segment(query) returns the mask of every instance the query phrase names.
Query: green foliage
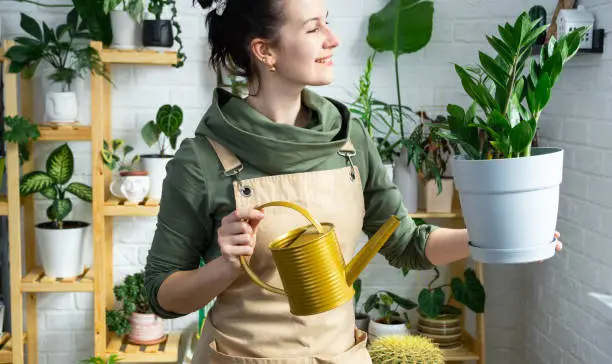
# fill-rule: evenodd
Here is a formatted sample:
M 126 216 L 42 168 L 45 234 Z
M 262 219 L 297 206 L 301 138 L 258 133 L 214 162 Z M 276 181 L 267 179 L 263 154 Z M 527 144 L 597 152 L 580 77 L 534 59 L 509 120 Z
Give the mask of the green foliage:
M 166 145 L 165 140 L 168 140 L 172 149 L 176 149 L 178 137 L 180 136 L 181 132 L 180 128 L 183 120 L 183 111 L 179 106 L 166 104 L 158 109 L 155 120 L 152 120 L 145 124 L 141 130 L 141 134 L 146 144 L 150 147 L 159 142 L 160 150 L 160 155 L 165 156 L 166 155 Z M 161 139 L 162 134 L 166 137 Z
M 38 193 L 52 201 L 52 203 L 47 210 L 47 216 L 55 225 L 59 229 L 63 228 L 63 220 L 72 211 L 72 202 L 64 195 L 68 192 L 82 200 L 88 202 L 92 202 L 92 191 L 91 187 L 79 182 L 73 182 L 69 183 L 74 171 L 74 158 L 71 150 L 66 142 L 51 152 L 46 162 L 46 171 L 33 171 L 22 176 L 20 183 L 20 191 L 21 195 L 26 196 L 31 194 Z
M 450 285 L 452 295 L 445 304 L 445 294 L 443 288 L 448 286 L 448 284 L 439 285 L 434 287 L 433 284 L 440 276 L 438 269 L 434 268 L 436 275 L 427 288 L 423 288 L 419 294 L 418 299 L 419 312 L 429 318 L 442 318 L 448 316 L 460 315 L 461 311 L 449 303 L 452 296 L 458 302 L 463 304 L 475 313 L 480 313 L 484 312 L 486 297 L 484 288 L 472 268 L 467 268 L 464 272 L 464 279 L 457 277 L 452 278 Z
M 364 305 L 365 312 L 368 313 L 374 309 L 376 309 L 380 315 L 381 323 L 390 324 L 392 323 L 394 317 L 401 317 L 398 311 L 399 307 L 409 311 L 417 306 L 417 304 L 406 298 L 401 297 L 391 292 L 385 290 L 381 290 L 369 296 Z M 404 318 L 406 322 L 406 326 L 410 328 L 410 321 L 405 311 L 404 314 Z
M 114 332 L 119 335 L 123 335 L 130 331 L 130 326 L 129 319 L 132 313 L 140 313 L 144 314 L 152 312 L 149 305 L 144 283 L 144 273 L 140 272 L 126 276 L 122 284 L 115 286 L 113 290 L 117 302 L 121 304 L 121 308 L 115 309 L 110 309 L 106 311 L 107 326 L 109 330 Z
M 399 110 L 403 110 L 401 102 L 401 95 L 399 81 L 399 73 L 398 58 L 402 55 L 417 52 L 430 42 L 433 26 L 433 2 L 417 0 L 391 0 L 379 11 L 371 15 L 369 19 L 368 33 L 366 39 L 371 48 L 377 52 L 392 51 L 394 58 L 397 97 Z M 400 132 L 401 138 L 405 138 L 403 116 L 400 112 L 399 116 Z
M 61 24 L 53 31 L 43 20 L 42 26 L 33 18 L 21 12 L 21 27 L 30 37 L 20 36 L 15 38 L 16 45 L 12 46 L 4 55 L 12 61 L 8 70 L 12 73 L 22 73 L 27 78 L 33 77 L 41 61 L 46 61 L 56 69 L 48 77 L 51 81 L 62 84 L 63 92 L 71 89 L 72 82 L 78 77 L 84 79 L 89 76 L 92 71 L 110 81 L 108 73 L 104 67 L 97 50 L 89 46 L 78 46 L 74 43 L 75 39 L 89 39 L 90 34 L 86 30 L 86 24 L 79 21 L 79 13 L 74 9 L 68 13 L 65 23 Z
M 552 90 L 561 73 L 564 64 L 575 55 L 579 48 L 580 40 L 588 29 L 583 27 L 575 30 L 557 40 L 552 36 L 547 45 L 543 46 L 539 57 L 534 57 L 527 68 L 532 50 L 538 39 L 547 29 L 547 25 L 539 26 L 540 19 L 531 20 L 527 13 L 522 13 L 513 24 L 508 23 L 498 27 L 500 37 L 487 36 L 487 40 L 497 53 L 495 58 L 479 51 L 480 65 L 474 69 L 455 65 L 455 70 L 465 91 L 473 100 L 472 105 L 466 110 L 456 105 L 448 105 L 450 132 L 445 135 L 452 142 L 457 143 L 471 159 L 510 158 L 530 156 L 540 116 L 550 99 Z M 482 111 L 483 116 L 477 115 L 476 106 Z
M 15 116 L 8 116 L 4 118 L 5 125 L 4 140 L 8 142 L 16 143 L 18 144 L 20 164 L 29 160 L 30 155 L 28 145 L 32 141 L 37 140 L 40 135 L 40 133 L 37 125 L 32 123 L 26 118 L 22 116 L 17 115 Z
M 143 21 L 145 5 L 143 0 L 104 0 L 104 10 L 105 14 L 108 14 L 119 7 L 119 5 L 122 5 L 120 10 L 127 12 L 134 21 L 140 23 Z
M 103 358 L 99 357 L 91 357 L 87 359 L 80 361 L 80 364 L 113 364 L 117 363 L 121 361 L 120 357 L 116 354 L 110 354 L 107 359 L 106 362 Z
M 82 26 L 89 31 L 89 39 L 102 42 L 104 46 L 109 46 L 112 42 L 112 38 L 113 36 L 110 15 L 104 11 L 104 4 L 105 0 L 72 0 L 74 7 L 83 21 Z
M 104 164 L 109 170 L 114 171 L 118 166 L 118 171 L 135 171 L 135 166 L 140 160 L 140 156 L 138 155 L 133 156 L 131 160 L 127 160 L 127 155 L 134 151 L 133 147 L 129 145 L 126 145 L 124 141 L 120 139 L 113 139 L 110 145 L 105 139 L 103 149 L 101 152 L 101 156 Z M 119 149 L 121 149 L 121 155 L 118 153 Z

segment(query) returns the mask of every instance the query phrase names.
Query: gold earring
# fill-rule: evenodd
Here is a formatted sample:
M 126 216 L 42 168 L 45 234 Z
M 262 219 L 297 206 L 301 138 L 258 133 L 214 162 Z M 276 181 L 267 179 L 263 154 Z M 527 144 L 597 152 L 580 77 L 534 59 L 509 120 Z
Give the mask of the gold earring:
M 270 67 L 270 71 L 272 72 L 276 72 L 276 67 L 277 66 L 273 65 L 271 66 Z

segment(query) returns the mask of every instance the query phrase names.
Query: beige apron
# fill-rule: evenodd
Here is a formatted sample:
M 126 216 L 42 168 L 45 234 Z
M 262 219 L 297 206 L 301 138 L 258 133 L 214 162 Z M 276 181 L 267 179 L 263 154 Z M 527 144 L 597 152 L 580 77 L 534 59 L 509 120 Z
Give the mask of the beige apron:
M 372 364 L 366 346 L 367 334 L 355 327 L 353 300 L 333 310 L 312 316 L 296 316 L 290 313 L 287 297 L 266 291 L 251 281 L 247 274 L 243 274 L 218 296 L 215 304 L 209 312 L 194 358 L 193 364 L 263 364 Z M 365 210 L 361 181 L 357 168 L 349 158 L 355 153 L 350 141 L 341 149 L 335 157 L 347 159 L 347 166 L 340 169 L 270 176 L 241 180 L 239 175 L 242 165 L 235 155 L 222 146 L 211 140 L 227 176 L 234 177 L 234 191 L 237 208 L 252 208 L 271 201 L 290 201 L 305 207 L 319 222 L 330 222 L 334 224 L 344 258 L 347 263 L 353 256 L 356 242 L 361 231 Z M 305 217 L 293 209 L 273 206 L 265 209 L 265 217 L 258 227 L 256 248 L 250 259 L 251 268 L 265 282 L 282 288 L 282 283 L 267 245 L 278 236 L 292 229 L 309 224 Z

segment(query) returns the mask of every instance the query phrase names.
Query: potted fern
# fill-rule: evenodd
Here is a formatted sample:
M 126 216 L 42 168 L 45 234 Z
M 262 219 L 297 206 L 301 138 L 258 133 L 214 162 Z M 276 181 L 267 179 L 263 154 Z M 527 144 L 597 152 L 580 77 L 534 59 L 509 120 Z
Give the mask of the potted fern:
M 33 171 L 22 176 L 20 183 L 20 192 L 23 197 L 38 193 L 52 202 L 46 211 L 49 221 L 36 224 L 35 229 L 37 248 L 40 254 L 43 269 L 46 275 L 54 277 L 72 277 L 80 275 L 84 269 L 83 259 L 84 241 L 86 234 L 86 229 L 90 226 L 89 222 L 65 219 L 71 212 L 73 206 L 69 194 L 86 202 L 92 202 L 92 192 L 91 187 L 79 182 L 71 182 L 74 169 L 74 159 L 73 154 L 68 144 L 64 143 L 52 151 L 46 161 L 46 171 Z
M 87 45 L 77 42 L 78 39 L 87 39 L 89 35 L 83 22 L 79 22 L 79 15 L 75 8 L 66 16 L 66 22 L 53 29 L 43 21 L 42 26 L 33 18 L 21 12 L 20 26 L 29 36 L 19 36 L 14 39 L 16 44 L 6 51 L 5 57 L 11 60 L 8 72 L 15 73 L 23 72 L 24 78 L 32 78 L 35 74 L 41 61 L 45 61 L 53 67 L 53 71 L 47 78 L 60 87 L 60 91 L 47 91 L 45 99 L 45 117 L 46 121 L 57 123 L 70 123 L 77 122 L 79 113 L 77 97 L 72 88 L 73 82 L 78 78 L 87 78 L 93 72 L 102 76 L 110 82 L 109 74 L 105 69 L 97 50 Z
M 158 109 L 155 120 L 151 120 L 142 127 L 141 134 L 146 144 L 150 147 L 157 144 L 159 148 L 159 153 L 151 154 L 145 154 L 140 156 L 143 167 L 149 174 L 151 183 L 149 193 L 149 198 L 153 199 L 160 200 L 162 191 L 163 181 L 166 175 L 166 165 L 174 155 L 168 149 L 176 150 L 178 139 L 181 133 L 180 129 L 183 119 L 183 111 L 179 106 L 175 105 L 165 104 Z
M 112 34 L 113 34 L 111 48 L 120 49 L 135 49 L 140 47 L 142 39 L 142 31 L 141 24 L 143 20 L 145 7 L 144 0 L 104 0 L 104 13 L 110 15 Z
M 163 326 L 163 320 L 152 312 L 149 304 L 146 291 L 144 285 L 144 272 L 139 272 L 126 276 L 121 284 L 115 286 L 113 291 L 119 307 L 106 310 L 106 320 L 108 329 L 120 336 L 127 334 L 128 340 L 134 344 L 143 345 L 151 345 L 162 342 L 166 337 Z
M 551 96 L 551 92 L 562 71 L 564 64 L 576 54 L 586 28 L 579 28 L 558 39 L 552 38 L 538 56 L 529 61 L 532 50 L 548 26 L 538 26 L 539 20 L 532 20 L 523 12 L 513 24 L 509 23 L 499 27 L 500 37 L 487 36 L 489 43 L 497 53 L 494 58 L 480 51 L 478 67 L 468 69 L 456 64 L 455 69 L 467 94 L 474 102 L 466 109 L 453 104 L 447 106 L 450 130 L 447 135 L 451 141 L 458 143 L 462 153 L 451 160 L 454 179 L 460 198 L 465 221 L 469 232 L 471 253 L 474 259 L 488 263 L 519 263 L 539 261 L 552 257 L 555 252 L 554 238 L 559 200 L 559 187 L 562 179 L 563 163 L 563 149 L 550 147 L 531 148 L 540 117 Z

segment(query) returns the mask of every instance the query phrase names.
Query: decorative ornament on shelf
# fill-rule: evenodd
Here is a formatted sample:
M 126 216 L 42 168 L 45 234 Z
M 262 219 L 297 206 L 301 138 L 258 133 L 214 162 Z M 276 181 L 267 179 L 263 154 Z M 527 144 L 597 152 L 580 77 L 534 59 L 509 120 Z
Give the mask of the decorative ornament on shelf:
M 593 37 L 595 18 L 593 14 L 585 9 L 583 5 L 579 5 L 576 9 L 564 9 L 560 11 L 556 21 L 557 29 L 557 38 L 564 36 L 576 29 L 583 27 L 588 28 L 581 39 L 580 45 L 580 49 L 589 49 L 593 48 Z

